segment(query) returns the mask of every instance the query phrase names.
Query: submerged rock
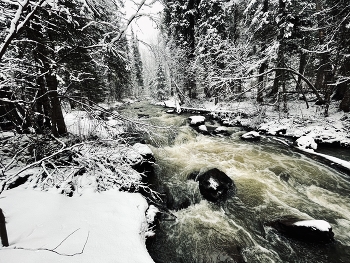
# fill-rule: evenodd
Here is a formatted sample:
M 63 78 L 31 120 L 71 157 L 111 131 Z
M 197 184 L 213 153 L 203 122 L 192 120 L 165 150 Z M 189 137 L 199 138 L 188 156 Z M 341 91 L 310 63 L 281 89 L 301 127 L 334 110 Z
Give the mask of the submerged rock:
M 242 139 L 247 140 L 252 140 L 257 141 L 255 140 L 260 140 L 261 136 L 259 132 L 253 131 L 246 133 L 241 136 Z
M 279 232 L 288 237 L 302 241 L 312 243 L 328 243 L 334 241 L 334 234 L 331 227 L 329 223 L 323 220 L 306 220 L 295 218 L 282 218 L 284 219 L 279 219 L 268 224 L 266 224 L 274 228 Z
M 236 192 L 236 188 L 234 182 L 223 172 L 216 168 L 209 170 L 202 174 L 197 176 L 196 180 L 199 181 L 199 186 L 200 192 L 205 199 L 212 202 L 216 202 L 226 200 L 229 192 L 230 191 Z

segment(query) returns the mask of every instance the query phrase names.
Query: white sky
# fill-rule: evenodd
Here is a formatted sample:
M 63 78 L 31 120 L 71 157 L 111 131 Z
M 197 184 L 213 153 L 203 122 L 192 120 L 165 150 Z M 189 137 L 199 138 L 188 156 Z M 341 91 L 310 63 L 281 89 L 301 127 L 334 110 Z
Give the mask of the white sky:
M 157 35 L 157 27 L 156 23 L 151 20 L 149 16 L 152 16 L 154 19 L 159 20 L 159 12 L 161 12 L 163 8 L 160 2 L 152 0 L 147 0 L 146 3 L 148 4 L 154 2 L 151 6 L 144 5 L 138 14 L 143 14 L 145 15 L 137 19 L 132 23 L 132 27 L 134 31 L 138 38 L 146 42 L 151 42 Z M 142 0 L 126 0 L 125 3 L 126 18 L 129 19 L 132 15 L 136 13 L 137 5 L 134 3 L 140 3 Z

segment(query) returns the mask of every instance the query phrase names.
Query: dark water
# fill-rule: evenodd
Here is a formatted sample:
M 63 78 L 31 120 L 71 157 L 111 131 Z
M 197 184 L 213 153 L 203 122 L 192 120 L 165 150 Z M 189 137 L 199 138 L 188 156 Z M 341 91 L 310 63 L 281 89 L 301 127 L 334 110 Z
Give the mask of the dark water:
M 158 131 L 160 134 L 148 137 L 147 141 L 151 146 L 157 160 L 156 173 L 158 181 L 156 190 L 165 191 L 172 196 L 172 201 L 176 203 L 186 202 L 186 209 L 164 211 L 154 238 L 147 241 L 148 249 L 155 262 L 169 263 L 192 262 L 198 263 L 225 262 L 292 262 L 329 263 L 350 262 L 350 182 L 349 177 L 310 159 L 269 138 L 264 138 L 259 142 L 244 142 L 239 138 L 243 132 L 237 128 L 231 128 L 229 137 L 202 136 L 191 129 L 186 122 L 186 115 L 172 115 L 165 113 L 163 108 L 140 103 L 137 110 L 150 115 L 149 121 L 159 125 L 174 125 L 176 129 Z M 283 216 L 294 216 L 299 218 L 325 220 L 331 224 L 335 237 L 335 242 L 328 244 L 308 244 L 285 237 L 266 224 Z M 223 171 L 233 180 L 237 187 L 237 194 L 223 203 L 215 204 L 202 199 L 198 189 L 198 183 L 188 179 L 188 175 L 196 171 L 204 171 L 214 167 Z

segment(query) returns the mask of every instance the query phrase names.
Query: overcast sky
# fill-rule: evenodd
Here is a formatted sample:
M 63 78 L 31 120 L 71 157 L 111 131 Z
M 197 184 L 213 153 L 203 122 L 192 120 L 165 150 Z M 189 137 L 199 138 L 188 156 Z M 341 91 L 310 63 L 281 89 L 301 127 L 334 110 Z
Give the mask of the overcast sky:
M 162 11 L 163 7 L 159 2 L 155 2 L 150 6 L 143 6 L 139 13 L 141 14 L 145 14 L 143 17 L 139 18 L 132 23 L 132 27 L 135 33 L 137 34 L 138 38 L 146 42 L 151 42 L 157 35 L 157 27 L 155 23 L 149 18 L 149 14 L 156 19 L 160 19 L 158 14 Z M 126 12 L 126 18 L 129 19 L 129 17 L 136 13 L 136 9 L 137 7 L 132 0 L 126 0 L 125 6 Z M 150 3 L 154 0 L 147 0 L 146 3 Z M 142 0 L 135 0 L 136 3 Z

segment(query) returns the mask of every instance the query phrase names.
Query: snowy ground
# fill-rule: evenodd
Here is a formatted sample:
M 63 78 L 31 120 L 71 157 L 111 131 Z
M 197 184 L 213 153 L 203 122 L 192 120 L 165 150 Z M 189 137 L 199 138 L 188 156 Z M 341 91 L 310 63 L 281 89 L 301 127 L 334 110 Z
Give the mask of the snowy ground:
M 4 212 L 10 247 L 3 247 L 0 240 L 0 262 L 85 262 L 144 263 L 153 262 L 146 248 L 145 241 L 146 237 L 153 234 L 148 228 L 152 220 L 152 214 L 147 213 L 148 205 L 145 199 L 141 194 L 118 191 L 122 186 L 118 182 L 127 185 L 137 185 L 137 177 L 141 177 L 132 173 L 126 163 L 117 160 L 124 160 L 120 157 L 124 152 L 128 153 L 127 145 L 114 147 L 113 143 L 118 141 L 114 140 L 110 142 L 101 140 L 99 147 L 94 144 L 88 144 L 80 147 L 79 157 L 76 161 L 86 161 L 88 171 L 84 173 L 76 183 L 74 194 L 70 197 L 60 194 L 63 180 L 69 180 L 70 172 L 57 179 L 62 183 L 41 191 L 42 186 L 33 189 L 33 181 L 13 189 L 3 191 L 0 196 L 0 207 Z M 66 113 L 65 118 L 69 132 L 82 137 L 88 138 L 92 136 L 103 138 L 110 138 L 119 134 L 126 129 L 121 120 L 108 119 L 101 124 L 90 114 L 80 111 Z M 2 167 L 8 167 L 0 170 L 11 177 L 27 165 L 29 158 L 25 145 L 29 145 L 33 142 L 29 135 L 16 137 L 14 133 L 1 133 L 0 140 L 3 146 L 0 150 Z M 42 174 L 49 168 L 50 160 L 46 160 L 36 167 L 31 167 L 21 174 Z M 24 156 L 11 159 L 10 151 L 4 148 L 15 147 L 22 150 Z M 97 191 L 97 181 L 96 177 L 100 177 L 100 188 L 109 189 L 105 191 Z M 114 179 L 119 168 L 118 179 Z M 113 164 L 114 169 L 106 169 Z M 133 156 L 136 149 L 131 148 Z M 88 183 L 91 178 L 94 184 Z M 111 147 L 105 151 L 103 147 Z M 18 142 L 14 144 L 15 137 Z
M 24 189 L 20 187 L 3 192 L 0 198 L 0 207 L 3 209 L 6 219 L 10 247 L 6 248 L 0 248 L 0 262 L 24 262 L 28 263 L 49 262 L 76 262 L 93 263 L 100 262 L 141 263 L 153 262 L 145 246 L 145 235 L 147 228 L 145 212 L 148 206 L 146 201 L 140 194 L 120 192 L 116 189 L 100 193 L 91 193 L 76 197 L 68 197 L 54 193 Z

